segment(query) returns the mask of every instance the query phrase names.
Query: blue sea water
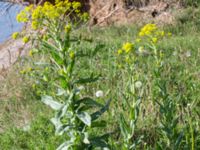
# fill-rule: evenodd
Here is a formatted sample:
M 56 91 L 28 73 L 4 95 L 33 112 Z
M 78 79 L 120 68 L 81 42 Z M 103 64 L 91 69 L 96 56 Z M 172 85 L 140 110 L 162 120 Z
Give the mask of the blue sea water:
M 21 12 L 20 11 L 23 7 L 20 5 L 14 5 L 10 7 L 7 9 L 6 9 L 8 5 L 8 3 L 4 2 L 0 2 L 0 43 L 4 42 L 5 41 L 11 36 L 13 32 L 20 31 L 22 29 L 23 25 L 24 24 L 21 24 L 16 21 L 16 17 L 17 13 Z

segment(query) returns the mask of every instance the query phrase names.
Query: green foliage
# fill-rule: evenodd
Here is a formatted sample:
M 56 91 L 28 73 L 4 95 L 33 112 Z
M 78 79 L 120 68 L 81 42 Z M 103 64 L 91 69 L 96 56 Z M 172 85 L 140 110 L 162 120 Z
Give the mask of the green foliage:
M 37 116 L 34 121 L 30 122 L 30 129 L 25 131 L 16 128 L 6 131 L 0 135 L 0 146 L 4 149 L 75 149 L 79 150 L 86 149 L 111 149 L 116 150 L 143 149 L 147 150 L 154 149 L 181 149 L 189 149 L 194 150 L 200 148 L 199 103 L 200 90 L 199 71 L 199 59 L 200 53 L 199 48 L 200 42 L 199 33 L 195 19 L 198 15 L 192 18 L 188 17 L 180 19 L 181 20 L 176 26 L 166 27 L 163 30 L 153 24 L 149 24 L 144 27 L 138 32 L 138 27 L 131 26 L 100 28 L 94 28 L 92 33 L 83 28 L 79 28 L 71 22 L 65 26 L 60 22 L 59 27 L 54 26 L 56 30 L 46 30 L 45 36 L 32 36 L 34 49 L 31 50 L 31 57 L 28 58 L 29 67 L 24 69 L 21 73 L 26 73 L 34 82 L 32 90 L 34 90 L 37 98 L 41 98 L 42 102 L 52 109 L 50 110 L 44 110 L 42 118 Z M 195 28 L 190 24 L 196 24 Z M 52 116 L 50 112 L 56 113 Z M 49 23 L 47 27 L 52 27 Z M 106 101 L 103 99 L 113 99 Z M 172 36 L 169 32 L 173 32 Z
M 183 0 L 183 4 L 186 6 L 193 6 L 198 7 L 200 3 L 200 1 L 198 0 Z

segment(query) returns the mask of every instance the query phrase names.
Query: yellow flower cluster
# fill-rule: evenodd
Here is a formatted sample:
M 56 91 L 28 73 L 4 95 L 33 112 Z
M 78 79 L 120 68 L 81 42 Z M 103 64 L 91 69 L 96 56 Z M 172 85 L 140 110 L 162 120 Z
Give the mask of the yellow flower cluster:
M 16 19 L 18 22 L 22 22 L 23 23 L 28 22 L 28 15 L 26 10 L 25 9 L 23 10 L 17 15 Z
M 22 39 L 25 44 L 29 42 L 29 37 L 26 37 L 26 36 Z
M 69 33 L 70 32 L 72 27 L 71 26 L 70 24 L 69 24 L 64 27 L 66 28 L 64 28 L 66 33 Z
M 69 54 L 70 58 L 73 59 L 75 58 L 75 54 L 72 50 Z
M 132 50 L 134 45 L 132 43 L 128 42 L 127 42 L 123 44 L 122 48 L 118 50 L 118 53 L 119 55 L 123 53 L 123 52 L 128 53 L 132 51 L 130 50 Z
M 133 44 L 129 42 L 127 42 L 123 44 L 122 49 L 127 53 L 128 53 L 132 50 L 133 46 Z
M 126 64 L 130 64 L 134 61 L 135 61 L 133 50 L 134 50 L 134 44 L 129 42 L 127 42 L 123 44 L 121 50 L 120 48 L 117 52 L 119 56 L 120 55 L 119 61 L 118 63 L 118 67 L 121 68 Z
M 148 24 L 144 26 L 139 33 L 139 35 L 140 37 L 145 36 L 151 35 L 156 29 L 157 31 L 157 26 L 154 24 Z
M 156 24 L 148 24 L 146 25 L 142 28 L 141 29 L 139 33 L 139 37 L 142 38 L 147 38 L 148 40 L 149 41 L 155 44 L 156 43 L 162 38 L 167 35 L 168 36 L 171 36 L 171 33 L 167 33 L 167 34 L 163 31 L 161 29 L 160 31 Z
M 61 19 L 68 13 L 74 12 L 78 13 L 80 12 L 81 4 L 82 3 L 76 2 L 71 2 L 68 0 L 56 0 L 55 3 L 56 4 L 53 4 L 49 2 L 45 2 L 43 6 L 38 6 L 34 8 L 33 5 L 28 6 L 17 15 L 17 21 L 20 22 L 28 22 L 30 19 L 32 26 L 32 27 L 35 31 L 36 30 L 42 25 L 48 22 L 49 24 L 52 20 Z
M 33 71 L 33 68 L 29 67 L 20 71 L 21 74 L 25 74 L 30 72 Z
M 156 43 L 164 37 L 166 36 L 170 36 L 173 34 L 169 33 L 166 33 L 162 30 L 159 29 L 156 24 L 148 24 L 146 25 L 140 29 L 139 33 L 135 40 L 132 43 L 128 42 L 124 43 L 122 47 L 117 52 L 117 53 L 119 57 L 118 62 L 118 66 L 123 66 L 126 64 L 133 64 L 137 59 L 137 57 L 135 57 L 139 54 L 151 54 L 147 51 L 153 48 L 152 47 L 156 46 Z M 135 51 L 136 49 L 137 51 L 137 52 Z
M 14 39 L 17 39 L 19 35 L 19 32 L 14 32 L 12 35 L 13 40 Z

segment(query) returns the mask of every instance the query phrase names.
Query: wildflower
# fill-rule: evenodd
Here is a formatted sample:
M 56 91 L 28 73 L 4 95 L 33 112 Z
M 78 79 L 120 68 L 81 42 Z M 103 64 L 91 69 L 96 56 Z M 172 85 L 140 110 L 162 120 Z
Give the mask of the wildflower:
M 166 34 L 165 33 L 164 31 L 161 31 L 160 34 L 162 37 Z
M 119 64 L 116 66 L 120 69 L 123 67 L 121 66 L 123 65 Z
M 33 9 L 33 5 L 32 4 L 30 5 L 26 7 L 25 6 L 25 11 L 29 12 Z
M 75 10 L 81 7 L 81 3 L 79 2 L 74 2 L 73 1 L 72 6 Z
M 89 18 L 89 14 L 87 13 L 83 13 L 82 16 L 83 21 L 87 21 Z
M 26 70 L 24 69 L 20 71 L 21 74 L 25 74 L 26 72 Z
M 140 81 L 136 81 L 135 83 L 135 87 L 138 89 L 142 87 L 142 82 Z
M 29 37 L 26 37 L 26 36 L 22 39 L 25 44 L 29 42 Z
M 47 41 L 48 39 L 48 37 L 45 33 L 42 37 L 43 40 Z
M 152 37 L 152 42 L 155 43 L 157 43 L 158 40 L 155 36 L 153 39 Z
M 72 53 L 71 51 L 69 55 L 71 59 L 74 59 L 75 55 L 76 54 L 72 51 Z
M 123 51 L 124 50 L 120 49 L 117 51 L 118 55 L 119 55 L 123 53 Z
M 95 93 L 96 97 L 103 97 L 104 95 L 103 91 L 100 90 Z
M 23 10 L 17 15 L 16 19 L 18 22 L 22 22 L 23 23 L 28 22 L 28 16 L 25 10 Z
M 146 25 L 140 30 L 139 35 L 141 37 L 147 35 L 147 36 L 152 34 L 153 32 L 157 30 L 157 26 L 154 24 L 148 24 Z
M 29 52 L 29 56 L 32 57 L 33 55 L 33 50 L 30 50 Z
M 71 31 L 71 25 L 69 24 L 65 26 L 65 32 L 68 33 Z
M 32 84 L 32 88 L 35 89 L 36 89 L 36 84 Z
M 49 71 L 49 68 L 47 67 L 45 67 L 45 71 Z
M 124 44 L 122 48 L 124 50 L 125 50 L 126 53 L 128 53 L 132 50 L 133 46 L 133 44 L 128 42 Z
M 32 21 L 31 25 L 32 29 L 37 30 L 39 25 L 40 24 L 36 21 Z
M 26 71 L 29 72 L 31 72 L 33 69 L 34 68 L 28 67 Z
M 40 52 L 36 49 L 31 49 L 29 52 L 29 56 L 31 56 L 31 58 L 34 54 Z
M 12 35 L 13 40 L 14 39 L 17 39 L 19 35 L 19 32 L 14 32 Z
M 168 34 L 168 36 L 172 36 L 172 33 L 168 32 L 167 36 Z

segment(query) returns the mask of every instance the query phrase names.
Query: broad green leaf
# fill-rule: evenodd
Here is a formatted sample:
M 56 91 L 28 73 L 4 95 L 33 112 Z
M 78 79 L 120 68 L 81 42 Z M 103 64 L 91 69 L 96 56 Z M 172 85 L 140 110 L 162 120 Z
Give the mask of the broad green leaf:
M 44 95 L 46 96 L 42 96 L 42 102 L 49 106 L 53 109 L 56 110 L 60 110 L 63 105 L 60 103 L 56 101 L 50 96 Z
M 93 146 L 101 148 L 105 149 L 109 149 L 108 141 L 107 143 L 109 136 L 110 138 L 111 133 L 107 133 L 101 136 L 94 137 L 90 139 L 89 139 L 91 143 L 91 145 L 95 145 Z
M 112 99 L 108 100 L 105 106 L 98 111 L 97 111 L 91 115 L 92 119 L 92 121 L 93 121 L 99 118 L 104 112 L 108 110 L 110 105 L 111 100 Z
M 73 83 L 76 84 L 83 84 L 95 82 L 99 79 L 100 76 L 98 76 L 94 77 L 93 73 L 90 77 L 86 78 L 81 78 Z
M 77 116 L 82 122 L 88 126 L 91 126 L 91 116 L 86 112 L 79 112 L 78 111 Z
M 55 127 L 55 134 L 57 135 L 61 135 L 66 131 L 67 131 L 72 127 L 68 125 L 63 125 L 60 120 L 61 119 L 56 118 L 52 118 L 51 121 L 54 125 Z
M 83 98 L 77 101 L 76 104 L 79 105 L 82 103 L 88 106 L 101 107 L 103 107 L 103 105 L 88 97 L 84 97 L 86 98 Z
M 59 146 L 56 150 L 72 150 L 70 149 L 73 145 L 73 142 L 71 141 L 67 141 L 65 142 Z
M 92 122 L 91 128 L 92 126 L 93 128 L 96 127 L 100 128 L 101 127 L 106 127 L 107 122 L 104 120 L 100 120 L 102 121 L 96 121 Z

